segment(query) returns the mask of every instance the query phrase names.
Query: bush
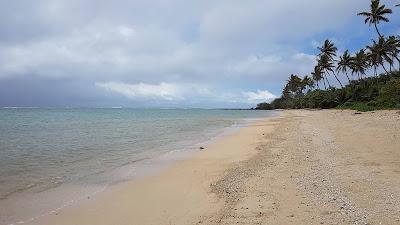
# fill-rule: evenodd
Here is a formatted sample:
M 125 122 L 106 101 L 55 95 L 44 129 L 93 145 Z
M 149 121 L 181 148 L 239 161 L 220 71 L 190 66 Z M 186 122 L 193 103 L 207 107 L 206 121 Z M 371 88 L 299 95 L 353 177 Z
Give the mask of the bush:
M 266 103 L 261 103 L 257 105 L 256 109 L 259 110 L 271 110 L 274 108 L 270 105 L 272 104 Z
M 381 89 L 379 93 L 379 97 L 377 98 L 379 105 L 386 106 L 392 108 L 399 107 L 400 105 L 400 79 L 392 79 L 383 87 Z
M 338 106 L 337 108 L 340 109 L 350 109 L 364 112 L 368 111 L 372 111 L 378 109 L 375 107 L 369 106 L 368 104 L 357 102 L 348 102 L 343 105 Z

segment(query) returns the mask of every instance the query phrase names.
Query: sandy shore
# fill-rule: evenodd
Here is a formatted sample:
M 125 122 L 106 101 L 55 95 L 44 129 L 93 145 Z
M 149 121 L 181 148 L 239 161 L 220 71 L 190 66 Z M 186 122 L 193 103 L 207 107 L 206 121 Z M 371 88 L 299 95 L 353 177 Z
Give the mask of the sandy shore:
M 68 208 L 30 223 L 45 225 L 143 225 L 152 224 L 156 225 L 221 224 L 400 224 L 400 114 L 395 111 L 383 111 L 372 113 L 355 114 L 351 111 L 333 111 L 283 111 L 279 116 L 262 120 L 218 141 L 187 160 L 178 163 L 165 171 L 156 175 L 114 186 L 107 191 L 74 207 Z

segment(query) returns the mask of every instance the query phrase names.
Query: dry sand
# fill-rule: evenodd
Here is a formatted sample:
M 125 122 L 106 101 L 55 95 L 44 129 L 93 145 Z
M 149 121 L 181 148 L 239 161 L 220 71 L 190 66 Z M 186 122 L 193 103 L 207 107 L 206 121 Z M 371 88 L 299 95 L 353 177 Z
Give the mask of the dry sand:
M 385 111 L 356 114 L 351 111 L 328 110 L 324 111 L 282 111 L 279 116 L 262 120 L 214 143 L 187 160 L 183 161 L 156 175 L 118 185 L 77 206 L 62 210 L 58 213 L 36 220 L 31 224 L 52 225 L 153 225 L 229 224 L 400 224 L 400 114 L 395 111 Z

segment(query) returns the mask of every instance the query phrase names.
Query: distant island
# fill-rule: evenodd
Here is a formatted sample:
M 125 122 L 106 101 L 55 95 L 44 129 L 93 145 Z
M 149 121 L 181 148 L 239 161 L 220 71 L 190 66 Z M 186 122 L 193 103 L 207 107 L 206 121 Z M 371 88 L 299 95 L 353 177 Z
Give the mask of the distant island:
M 371 0 L 370 11 L 358 13 L 359 16 L 365 17 L 365 23 L 375 28 L 377 35 L 377 40 L 372 40 L 372 43 L 352 54 L 347 49 L 339 58 L 337 55 L 338 50 L 334 43 L 330 40 L 326 40 L 322 46 L 318 48 L 320 52 L 317 58 L 317 63 L 310 75 L 306 75 L 302 78 L 298 75 L 291 75 L 283 89 L 281 97 L 274 100 L 270 103 L 261 103 L 257 105 L 256 109 L 268 110 L 275 109 L 289 109 L 318 108 L 327 109 L 332 108 L 353 109 L 363 111 L 368 111 L 382 109 L 400 109 L 400 61 L 399 57 L 400 49 L 400 36 L 390 35 L 386 37 L 379 29 L 378 25 L 382 22 L 389 22 L 387 15 L 393 13 L 393 10 L 380 3 L 379 0 Z M 336 85 L 331 85 L 328 77 L 334 78 Z M 378 71 L 385 71 L 378 76 Z M 366 76 L 373 71 L 373 75 Z

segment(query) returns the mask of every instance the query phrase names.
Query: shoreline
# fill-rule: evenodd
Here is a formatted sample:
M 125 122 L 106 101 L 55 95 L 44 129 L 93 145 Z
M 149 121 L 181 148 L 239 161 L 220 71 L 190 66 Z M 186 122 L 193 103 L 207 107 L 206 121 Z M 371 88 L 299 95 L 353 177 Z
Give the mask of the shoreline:
M 155 195 L 163 195 L 158 198 L 166 198 L 165 194 L 180 195 L 181 191 L 186 192 L 180 185 L 185 182 L 191 189 L 194 182 L 193 177 L 199 176 L 198 171 L 207 171 L 198 179 L 203 181 L 203 175 L 207 177 L 207 184 L 219 176 L 211 174 L 218 172 L 220 176 L 224 171 L 234 163 L 245 159 L 249 153 L 247 147 L 243 149 L 238 149 L 234 152 L 230 152 L 226 146 L 227 142 L 231 142 L 247 133 L 246 139 L 252 139 L 245 142 L 245 144 L 253 144 L 253 128 L 266 120 L 274 119 L 277 115 L 264 117 L 238 124 L 240 125 L 226 134 L 221 134 L 211 140 L 209 140 L 204 150 L 197 151 L 189 155 L 189 157 L 177 161 L 157 173 L 147 175 L 135 180 L 127 181 L 111 186 L 106 190 L 79 203 L 78 205 L 65 208 L 56 213 L 37 218 L 33 221 L 27 222 L 24 224 L 75 224 L 68 219 L 74 214 L 75 221 L 88 221 L 87 224 L 102 224 L 105 220 L 91 217 L 89 218 L 85 217 L 85 213 L 75 216 L 75 213 L 80 214 L 82 211 L 95 209 L 109 211 L 100 206 L 108 206 L 116 203 L 115 198 L 125 199 L 123 196 L 131 195 L 134 202 L 129 201 L 124 204 L 132 204 L 135 208 L 135 202 L 142 197 L 155 198 Z M 202 182 L 200 190 L 193 191 L 193 195 L 196 195 L 196 201 L 190 200 L 191 204 L 196 205 L 197 201 L 208 199 L 204 205 L 214 202 L 214 199 L 208 197 L 209 192 L 208 185 L 204 186 Z M 147 224 L 151 216 L 143 216 L 142 220 L 137 217 L 141 215 L 147 215 L 143 211 L 134 217 L 138 224 Z M 176 185 L 176 191 L 172 190 L 169 194 L 159 190 L 160 186 Z M 149 199 L 138 201 L 150 208 L 157 207 L 143 203 L 149 201 Z M 215 162 L 212 166 L 204 162 L 209 160 Z M 169 205 L 173 204 L 172 199 L 166 199 Z M 115 216 L 119 218 L 113 218 L 117 221 L 125 216 Z M 149 209 L 145 211 L 154 213 L 154 209 Z M 217 154 L 214 154 L 216 150 L 220 151 L 220 149 L 224 150 Z M 163 210 L 158 207 L 160 215 Z M 188 176 L 182 180 L 183 174 Z M 243 143 L 243 141 L 239 141 L 238 143 Z M 181 210 L 188 207 L 182 207 Z M 130 206 L 123 209 L 131 208 Z M 149 196 L 150 192 L 153 196 Z M 209 208 L 205 206 L 203 209 Z M 202 160 L 202 163 L 197 162 Z M 138 209 L 137 212 L 142 211 Z M 232 144 L 228 144 L 232 147 Z
M 264 116 L 259 118 L 250 118 L 236 119 L 232 125 L 212 130 L 212 135 L 208 134 L 208 137 L 200 141 L 184 141 L 188 142 L 184 148 L 167 151 L 143 160 L 116 168 L 112 171 L 107 172 L 108 175 L 100 175 L 108 177 L 112 176 L 114 181 L 106 183 L 100 186 L 89 186 L 81 187 L 71 184 L 62 184 L 61 186 L 37 193 L 31 194 L 20 193 L 5 200 L 14 204 L 16 200 L 22 204 L 17 203 L 16 206 L 21 205 L 23 207 L 13 207 L 21 209 L 25 207 L 23 202 L 28 203 L 31 205 L 35 202 L 42 205 L 49 201 L 42 199 L 50 199 L 59 201 L 59 204 L 53 202 L 52 207 L 42 206 L 49 209 L 41 212 L 29 215 L 29 205 L 26 213 L 20 215 L 27 215 L 24 219 L 6 223 L 3 225 L 18 224 L 22 223 L 26 224 L 33 223 L 41 218 L 50 216 L 66 209 L 77 207 L 89 199 L 93 199 L 112 188 L 116 186 L 142 179 L 148 176 L 156 175 L 176 164 L 189 159 L 199 151 L 201 146 L 206 148 L 219 140 L 231 135 L 259 120 L 263 120 Z M 60 202 L 58 198 L 65 198 L 68 200 Z M 272 115 L 268 115 L 264 117 L 269 117 Z M 79 194 L 71 194 L 73 193 L 81 193 Z M 121 178 L 114 178 L 116 176 Z
M 348 110 L 281 110 L 278 115 L 257 121 L 217 141 L 189 158 L 176 163 L 162 172 L 136 180 L 119 184 L 75 207 L 68 208 L 57 213 L 26 224 L 41 225 L 88 225 L 131 224 L 156 225 L 225 224 L 365 224 L 400 224 L 400 218 L 400 119 L 400 113 L 395 111 L 379 111 L 359 114 Z

